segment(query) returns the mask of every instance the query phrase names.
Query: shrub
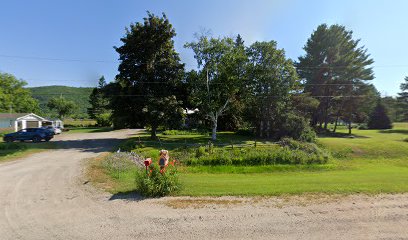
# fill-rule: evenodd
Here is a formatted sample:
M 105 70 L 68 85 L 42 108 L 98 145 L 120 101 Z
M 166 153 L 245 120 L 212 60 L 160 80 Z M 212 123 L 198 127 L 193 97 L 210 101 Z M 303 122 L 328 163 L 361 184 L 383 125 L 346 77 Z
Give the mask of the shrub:
M 95 116 L 97 124 L 100 127 L 108 127 L 112 126 L 111 115 L 111 113 L 100 113 L 102 114 L 98 114 Z
M 199 130 L 166 130 L 161 133 L 164 135 L 208 135 L 208 134 L 207 130 L 202 130 L 203 129 Z
M 203 156 L 206 155 L 206 151 L 205 147 L 201 146 L 197 148 L 196 151 L 195 157 L 198 158 Z
M 168 167 L 166 167 L 165 171 L 161 170 L 157 165 L 152 164 L 148 167 L 148 171 L 147 173 L 143 171 L 139 170 L 136 178 L 136 182 L 139 192 L 142 196 L 149 197 L 162 197 L 179 191 L 181 187 L 178 177 L 177 167 L 175 165 L 173 161 Z
M 408 138 L 406 138 L 402 140 L 405 142 L 408 142 Z
M 289 137 L 297 140 L 309 142 L 314 142 L 316 138 L 316 134 L 314 130 L 311 128 L 307 119 L 301 116 L 297 115 L 293 113 L 288 113 L 283 116 L 284 120 L 280 126 L 278 131 L 276 135 L 277 139 L 279 139 L 285 137 Z
M 248 148 L 228 150 L 223 148 L 218 148 L 213 151 L 213 154 L 202 155 L 198 157 L 191 154 L 184 154 L 179 160 L 184 164 L 188 166 L 214 166 L 225 165 L 248 166 L 262 165 L 285 164 L 322 164 L 327 162 L 329 158 L 328 153 L 322 150 L 316 145 L 312 143 L 302 144 L 296 141 L 292 140 L 291 145 L 285 145 L 281 147 L 273 147 L 266 149 L 252 148 Z
M 363 123 L 364 124 L 360 124 L 358 127 L 359 130 L 368 130 L 369 129 L 367 124 Z

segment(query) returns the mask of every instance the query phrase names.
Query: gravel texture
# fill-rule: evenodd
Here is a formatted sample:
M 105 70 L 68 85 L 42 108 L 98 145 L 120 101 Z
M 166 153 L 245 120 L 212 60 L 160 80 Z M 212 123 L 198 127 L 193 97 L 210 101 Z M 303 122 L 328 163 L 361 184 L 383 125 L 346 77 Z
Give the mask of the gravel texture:
M 408 239 L 408 194 L 367 196 L 362 195 L 348 196 L 322 196 L 308 195 L 299 197 L 241 198 L 237 197 L 203 198 L 177 197 L 143 200 L 136 195 L 128 194 L 109 195 L 93 188 L 84 177 L 83 170 L 87 159 L 109 150 L 111 146 L 136 133 L 136 129 L 102 133 L 68 134 L 56 137 L 55 141 L 59 141 L 57 149 L 32 155 L 20 160 L 0 164 L 0 239 L 171 239 Z

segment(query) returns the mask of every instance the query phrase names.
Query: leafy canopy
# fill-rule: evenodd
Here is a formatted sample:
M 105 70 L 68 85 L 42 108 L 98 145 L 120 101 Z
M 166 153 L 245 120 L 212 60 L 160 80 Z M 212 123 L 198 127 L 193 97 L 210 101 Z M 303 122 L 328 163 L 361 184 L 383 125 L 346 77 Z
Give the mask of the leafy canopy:
M 19 80 L 11 74 L 4 73 L 0 73 L 0 112 L 8 112 L 12 111 L 14 112 L 21 113 L 38 112 L 39 108 L 38 101 L 32 98 L 30 91 L 24 88 L 27 84 L 24 80 Z

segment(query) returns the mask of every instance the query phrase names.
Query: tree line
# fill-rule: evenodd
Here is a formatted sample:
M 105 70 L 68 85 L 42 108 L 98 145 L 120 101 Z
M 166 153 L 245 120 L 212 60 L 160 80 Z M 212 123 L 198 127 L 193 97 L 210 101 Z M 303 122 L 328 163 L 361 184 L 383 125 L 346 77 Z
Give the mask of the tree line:
M 386 111 L 387 99 L 382 100 L 379 93 L 370 81 L 374 79 L 372 67 L 374 61 L 364 46 L 360 46 L 360 40 L 353 39 L 353 33 L 340 25 L 320 25 L 311 35 L 304 47 L 305 54 L 295 62 L 286 57 L 284 49 L 279 49 L 275 41 L 256 42 L 247 46 L 241 36 L 231 37 L 213 37 L 208 34 L 196 34 L 194 41 L 186 43 L 185 47 L 193 51 L 197 66 L 195 70 L 186 71 L 184 65 L 174 47 L 175 30 L 165 15 L 157 16 L 148 12 L 148 16 L 143 21 L 130 25 L 121 39 L 122 45 L 114 48 L 119 55 L 119 72 L 114 81 L 108 84 L 103 80 L 91 95 L 89 114 L 94 117 L 102 118 L 106 123 L 110 121 L 117 128 L 149 127 L 153 138 L 159 128 L 208 127 L 212 130 L 212 139 L 216 140 L 218 129 L 231 130 L 245 129 L 258 136 L 264 138 L 278 139 L 287 136 L 302 140 L 310 141 L 314 139 L 314 130 L 335 132 L 339 123 L 347 124 L 351 133 L 352 123 L 367 123 L 369 127 L 384 128 L 392 127 Z M 397 120 L 408 120 L 408 83 L 402 83 L 400 96 L 395 99 L 403 116 Z M 195 114 L 187 116 L 187 109 L 198 109 Z M 382 119 L 379 126 L 373 123 L 371 118 Z
M 247 45 L 240 35 L 233 37 L 214 37 L 209 34 L 196 34 L 194 40 L 185 44 L 185 48 L 191 49 L 197 64 L 196 69 L 187 71 L 174 46 L 175 30 L 165 14 L 158 16 L 148 13 L 144 20 L 130 25 L 121 39 L 122 45 L 114 48 L 119 55 L 120 63 L 118 69 L 119 73 L 112 82 L 108 83 L 102 76 L 97 87 L 93 90 L 89 100 L 91 106 L 88 110 L 88 115 L 97 120 L 99 125 L 112 125 L 117 128 L 149 127 L 154 138 L 158 129 L 199 128 L 211 129 L 213 139 L 216 139 L 218 130 L 242 130 L 263 138 L 278 139 L 285 136 L 308 141 L 312 140 L 316 131 L 336 131 L 338 124 L 347 124 L 351 133 L 352 123 L 366 123 L 368 128 L 390 128 L 392 121 L 408 121 L 408 76 L 401 85 L 401 91 L 397 98 L 382 97 L 371 82 L 374 78 L 372 67 L 373 61 L 365 47 L 361 45 L 360 40 L 353 39 L 353 33 L 342 26 L 321 24 L 311 35 L 303 48 L 305 53 L 294 61 L 286 57 L 284 49 L 278 49 L 276 41 L 263 41 Z M 0 73 L 0 112 L 35 112 L 40 111 L 38 103 L 25 88 L 26 83 L 9 74 Z M 71 116 L 76 105 L 60 96 L 50 100 L 46 107 L 51 109 L 60 117 Z

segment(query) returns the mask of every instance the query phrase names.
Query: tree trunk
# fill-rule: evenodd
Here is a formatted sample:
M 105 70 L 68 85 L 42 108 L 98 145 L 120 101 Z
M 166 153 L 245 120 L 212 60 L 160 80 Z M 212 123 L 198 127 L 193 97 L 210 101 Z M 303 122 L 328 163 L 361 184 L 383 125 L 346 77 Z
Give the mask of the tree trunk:
M 336 131 L 338 122 L 339 116 L 338 114 L 336 117 L 334 128 L 333 131 L 334 134 Z
M 151 139 L 157 139 L 157 133 L 156 135 L 157 130 L 157 126 L 152 126 L 151 135 Z
M 212 140 L 215 141 L 217 137 L 217 119 L 215 119 L 213 120 L 212 133 Z
M 351 135 L 352 131 L 351 121 L 350 120 L 348 125 L 349 125 L 348 129 L 349 127 L 349 133 L 347 134 Z

